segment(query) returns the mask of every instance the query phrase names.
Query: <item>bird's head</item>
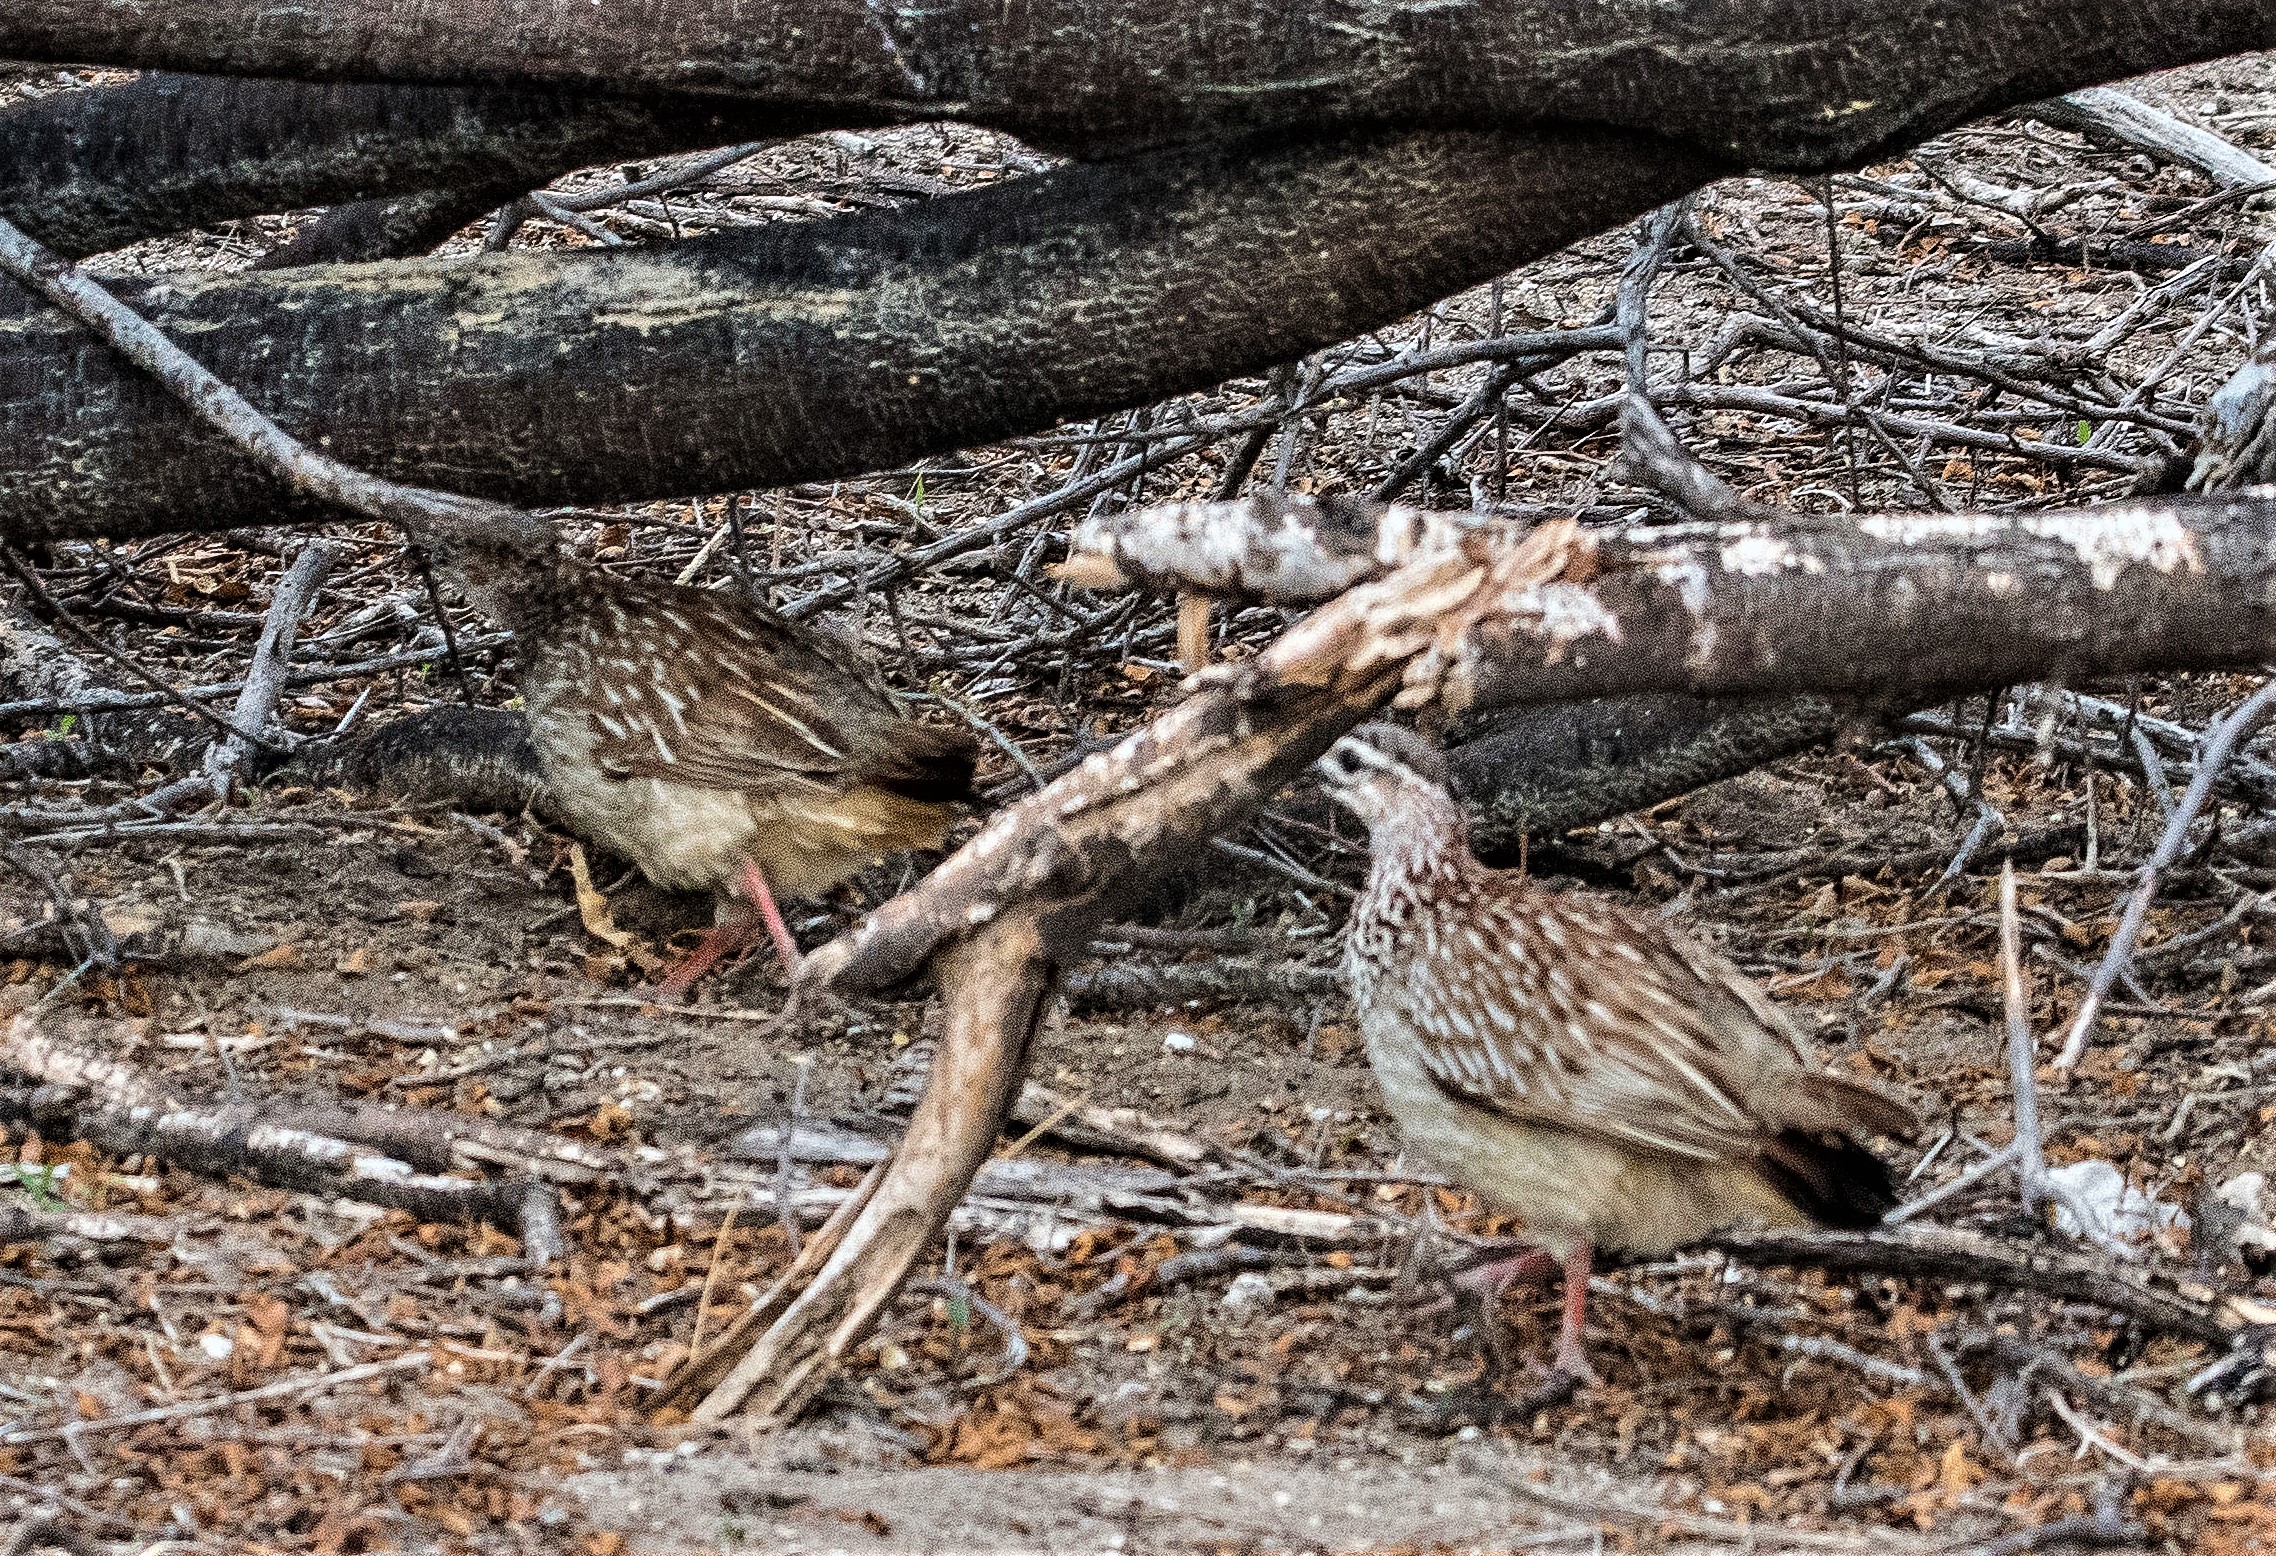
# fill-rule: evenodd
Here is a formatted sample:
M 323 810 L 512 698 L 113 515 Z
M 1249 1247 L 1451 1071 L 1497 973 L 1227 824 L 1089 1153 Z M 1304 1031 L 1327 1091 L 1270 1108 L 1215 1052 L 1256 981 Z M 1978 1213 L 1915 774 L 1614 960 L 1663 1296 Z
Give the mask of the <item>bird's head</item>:
M 1372 826 L 1397 818 L 1439 820 L 1460 814 L 1448 791 L 1448 767 L 1442 752 L 1425 737 L 1393 724 L 1374 722 L 1344 736 L 1314 765 L 1329 796 Z
M 535 515 L 475 499 L 441 493 L 433 511 L 409 528 L 412 538 L 427 549 L 441 575 L 482 614 L 496 624 L 520 632 L 528 605 L 555 585 L 559 557 L 557 533 L 551 523 Z

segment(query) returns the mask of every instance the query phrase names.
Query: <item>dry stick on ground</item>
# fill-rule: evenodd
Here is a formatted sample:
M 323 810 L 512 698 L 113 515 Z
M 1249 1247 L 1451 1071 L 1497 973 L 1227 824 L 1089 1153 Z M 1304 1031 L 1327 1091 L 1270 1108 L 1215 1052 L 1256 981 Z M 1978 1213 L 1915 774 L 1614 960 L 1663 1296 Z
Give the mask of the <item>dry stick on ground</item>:
M 1922 1227 L 1902 1233 L 1726 1232 L 1706 1243 L 1752 1265 L 1861 1271 L 1909 1279 L 1977 1282 L 2091 1304 L 2135 1320 L 2158 1331 L 2220 1345 L 2252 1340 L 2264 1331 L 2271 1311 L 2266 1305 L 2241 1297 L 2206 1298 L 2201 1287 L 2155 1270 L 2051 1243 L 2017 1244 L 1954 1228 Z
M 1925 895 L 1932 898 L 1963 874 L 1986 842 L 2007 828 L 2006 818 L 1984 798 L 1970 777 L 1951 767 L 1924 739 L 1914 736 L 1898 743 L 1936 777 L 1957 806 L 1972 808 L 1977 816 L 1959 850 Z
M 2055 1064 L 2058 1070 L 2067 1074 L 2082 1061 L 2107 994 L 2127 968 L 2158 887 L 2158 873 L 2177 862 L 2185 850 L 2190 829 L 2206 805 L 2220 772 L 2236 750 L 2276 709 L 2276 677 L 2264 682 L 2243 704 L 2219 721 L 2205 740 L 2192 781 L 2170 819 L 2152 856 L 2144 863 L 2105 956 L 2097 968 Z
M 1621 414 L 1622 471 L 1632 479 L 1669 500 L 1690 517 L 1708 521 L 1768 515 L 1689 455 L 1652 402 L 1648 382 L 1648 297 L 1676 236 L 1688 219 L 1689 197 L 1665 206 L 1643 222 L 1636 248 L 1624 269 L 1617 287 L 1615 316 L 1624 344 L 1626 395 Z
M 2036 1216 L 2045 1202 L 2053 1198 L 2069 1211 L 2080 1235 L 2116 1257 L 2130 1257 L 2130 1251 L 2110 1234 L 2100 1215 L 2047 1171 L 2036 1087 L 2037 1044 L 2029 1022 L 2029 989 L 2022 967 L 2020 922 L 2017 910 L 2013 860 L 2002 861 L 2000 888 L 2000 951 L 2007 1058 L 2013 1104 L 2015 1136 L 2013 1154 L 2025 1214 Z
M 2158 157 L 2197 169 L 2227 188 L 2266 185 L 2276 180 L 2276 170 L 2222 137 L 2188 123 L 2121 91 L 2096 86 L 2028 107 L 2028 115 L 2063 128 L 2100 134 Z
M 2016 1155 L 2021 1197 L 2025 1213 L 2036 1215 L 2047 1188 L 2046 1167 L 2036 1093 L 2036 1045 L 2029 1021 L 2029 995 L 2023 970 L 2013 862 L 2002 862 L 1999 893 L 2000 917 L 2000 959 L 2006 1031 L 2006 1049 L 2013 1102 Z
M 328 1389 L 353 1385 L 398 1373 L 423 1369 L 432 1364 L 433 1352 L 422 1350 L 387 1359 L 345 1368 L 335 1372 L 288 1378 L 250 1389 L 199 1400 L 191 1400 L 110 1417 L 49 1428 L 22 1428 L 0 1432 L 0 1446 L 14 1446 L 119 1430 L 161 1422 L 178 1421 Z
M 676 190 L 703 180 L 764 150 L 771 142 L 745 143 L 700 155 L 647 177 L 601 189 L 574 192 L 535 191 L 498 212 L 483 245 L 487 252 L 504 250 L 525 221 L 535 213 L 566 223 L 566 216 L 586 214 L 635 199 Z M 600 235 L 605 242 L 618 245 L 625 240 L 604 229 Z
M 843 476 L 1049 427 L 1062 419 L 1190 392 L 1382 326 L 1433 300 L 1625 219 L 1724 170 L 1657 141 L 1563 129 L 1503 136 L 1343 132 L 1273 145 L 1182 145 L 1012 181 L 900 210 L 730 232 L 607 254 L 526 252 L 465 267 L 439 291 L 417 266 L 324 268 L 291 276 L 233 277 L 136 303 L 276 419 L 350 465 L 418 482 L 447 448 L 453 486 L 525 504 L 629 499 Z M 0 291 L 0 327 L 10 331 L 9 373 L 0 375 L 0 417 L 21 435 L 0 442 L 0 521 L 28 540 L 228 528 L 261 514 L 320 522 L 322 509 L 247 478 L 244 454 L 191 421 L 127 365 L 87 359 L 80 330 L 10 288 Z M 574 386 L 629 375 L 645 384 L 639 429 Z M 697 359 L 772 365 L 720 379 L 687 370 Z M 936 372 L 874 374 L 864 363 L 927 359 Z M 62 404 L 38 388 L 76 369 L 81 390 Z M 468 419 L 524 435 L 469 441 Z M 646 324 L 629 344 L 610 296 Z M 1225 289 L 1231 273 L 1269 277 L 1270 285 Z M 214 321 L 250 309 L 250 333 Z M 639 446 L 611 452 L 615 432 Z
M 100 1032 L 62 1031 L 21 1015 L 0 1036 L 0 1063 L 37 1083 L 27 1105 L 50 1134 L 67 1131 L 119 1156 L 147 1152 L 199 1171 L 243 1174 L 257 1180 L 404 1209 L 427 1219 L 477 1218 L 523 1231 L 533 1260 L 559 1256 L 558 1206 L 535 1189 L 553 1181 L 580 1184 L 626 1176 L 617 1154 L 565 1139 L 456 1115 L 355 1105 L 301 1106 L 258 1097 L 233 1104 L 190 1095 L 117 1057 L 128 1030 L 120 1023 Z M 486 1178 L 453 1175 L 500 1168 L 506 1176 Z
M 280 700 L 300 619 L 312 605 L 337 556 L 333 547 L 319 542 L 304 546 L 274 592 L 245 681 L 231 716 L 238 728 L 259 732 L 265 727 Z M 203 765 L 203 776 L 217 798 L 228 799 L 236 772 L 252 749 L 243 737 L 233 736 L 210 747 Z

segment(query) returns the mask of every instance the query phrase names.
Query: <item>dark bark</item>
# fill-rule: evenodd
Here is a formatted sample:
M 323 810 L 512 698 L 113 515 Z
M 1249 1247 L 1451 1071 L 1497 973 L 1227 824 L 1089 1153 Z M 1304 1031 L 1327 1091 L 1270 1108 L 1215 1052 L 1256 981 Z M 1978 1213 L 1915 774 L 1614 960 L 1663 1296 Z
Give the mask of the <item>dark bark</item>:
M 1811 695 L 1702 698 L 1679 692 L 1507 710 L 1480 718 L 1448 752 L 1452 781 L 1470 811 L 1473 847 L 1490 862 L 1515 862 L 1522 838 L 1547 836 L 1638 810 L 1742 773 L 1818 744 L 1870 716 L 1862 700 Z
M 271 75 L 720 94 L 841 123 L 958 117 L 1074 148 L 1357 121 L 1471 128 L 1565 121 L 1671 135 L 1738 162 L 1796 169 L 1852 163 L 1992 109 L 2127 75 L 2276 43 L 2276 11 L 2267 0 L 2129 4 L 2062 0 L 1516 0 L 1451 6 L 1363 0 L 1299 6 L 1276 0 L 964 0 L 886 8 L 867 0 L 640 0 L 603 6 L 520 0 L 457 8 L 405 0 L 14 0 L 0 20 L 0 57 Z
M 726 102 L 577 99 L 548 92 L 308 83 L 153 74 L 119 86 L 53 95 L 0 116 L 0 214 L 58 252 L 75 257 L 235 217 L 445 190 L 488 209 L 574 168 L 635 156 L 733 143 L 804 128 L 797 119 Z M 368 248 L 339 258 L 375 257 Z
M 526 505 L 616 501 L 842 476 L 1204 386 L 1347 338 L 1668 199 L 1716 173 L 1712 164 L 1627 136 L 1424 134 L 1351 137 L 1314 145 L 1201 147 L 1054 173 L 904 211 L 718 234 L 665 248 L 492 256 L 479 261 L 313 269 L 165 284 L 127 295 L 158 324 L 289 431 L 354 467 Z M 282 513 L 313 519 L 106 347 L 15 289 L 0 287 L 0 533 L 19 540 L 228 528 Z
M 415 256 L 431 251 L 462 228 L 518 196 L 491 181 L 459 190 L 432 190 L 385 198 L 359 201 L 330 209 L 295 233 L 292 238 L 256 261 L 252 268 L 261 271 L 331 263 L 356 263 Z
M 343 788 L 423 804 L 440 804 L 467 811 L 516 813 L 534 807 L 543 809 L 543 777 L 522 716 L 503 709 L 443 707 L 395 719 L 372 730 L 336 740 L 310 741 L 267 775 L 269 782 Z

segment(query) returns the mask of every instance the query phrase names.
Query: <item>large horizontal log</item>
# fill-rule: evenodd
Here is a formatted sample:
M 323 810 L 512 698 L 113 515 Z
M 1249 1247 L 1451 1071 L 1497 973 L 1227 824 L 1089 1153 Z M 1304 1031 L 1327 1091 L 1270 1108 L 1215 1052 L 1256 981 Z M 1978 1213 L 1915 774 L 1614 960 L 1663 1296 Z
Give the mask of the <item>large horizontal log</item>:
M 1387 703 L 1459 713 L 1643 693 L 1860 695 L 1912 702 L 2040 680 L 2256 664 L 2276 654 L 2276 488 L 2036 514 L 1897 514 L 1831 522 L 1813 517 L 1670 526 L 1606 536 L 1558 520 L 1530 531 L 1479 521 L 1463 533 L 1434 529 L 1404 565 L 1325 604 L 1253 660 L 1206 670 L 1186 703 L 1004 812 L 922 883 L 810 958 L 802 977 L 849 991 L 886 988 L 918 971 L 939 941 L 1011 910 L 1041 913 L 1053 952 L 1077 949 L 1102 914 L 1168 871 L 1205 837 L 1240 822 L 1344 729 Z M 1310 497 L 1268 496 L 1210 505 L 1219 526 L 1279 535 L 1294 527 L 1355 528 Z M 1178 516 L 1134 511 L 1124 525 L 1132 535 L 1190 535 L 1195 504 Z M 1154 554 L 1150 576 L 1170 577 L 1175 558 Z
M 57 252 L 76 257 L 235 217 L 447 189 L 498 204 L 577 167 L 629 157 L 731 143 L 802 130 L 802 122 L 728 101 L 577 99 L 551 92 L 289 82 L 152 74 L 121 85 L 55 94 L 0 115 L 0 214 Z
M 309 269 L 147 286 L 128 295 L 140 310 L 297 437 L 362 470 L 526 505 L 630 500 L 842 476 L 1208 385 L 1345 339 L 1646 209 L 1714 175 L 1715 166 L 1652 141 L 1574 131 L 1559 135 L 1376 134 L 1306 144 L 1207 146 L 1070 169 L 909 210 L 722 233 L 663 248 L 490 256 L 476 261 Z M 152 383 L 44 305 L 0 282 L 0 533 L 25 540 L 226 528 L 285 514 L 312 520 Z
M 1505 128 L 1554 120 L 1674 136 L 1736 162 L 1795 169 L 1850 164 L 1992 109 L 2131 74 L 2276 44 L 2276 11 L 2267 0 L 1691 0 L 1486 0 L 1468 5 L 1351 0 L 1297 6 L 1280 0 L 965 0 L 889 8 L 867 0 L 647 0 L 606 6 L 523 0 L 454 7 L 408 0 L 13 0 L 0 17 L 0 57 L 265 75 L 724 95 L 769 104 L 821 123 L 964 118 L 1073 148 L 1344 122 Z

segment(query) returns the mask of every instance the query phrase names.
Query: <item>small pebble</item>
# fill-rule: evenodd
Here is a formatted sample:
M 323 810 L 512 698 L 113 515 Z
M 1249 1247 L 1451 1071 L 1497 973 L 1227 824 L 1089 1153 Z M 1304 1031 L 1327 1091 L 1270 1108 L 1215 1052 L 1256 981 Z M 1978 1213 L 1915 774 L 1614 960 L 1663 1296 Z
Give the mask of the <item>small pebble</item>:
M 1221 1301 L 1221 1305 L 1229 1311 L 1240 1313 L 1269 1308 L 1276 1301 L 1276 1294 L 1269 1279 L 1257 1271 L 1248 1271 L 1240 1274 L 1231 1282 Z
M 1196 1037 L 1183 1032 L 1173 1031 L 1164 1037 L 1162 1046 L 1165 1052 L 1181 1054 L 1193 1052 L 1197 1045 Z

